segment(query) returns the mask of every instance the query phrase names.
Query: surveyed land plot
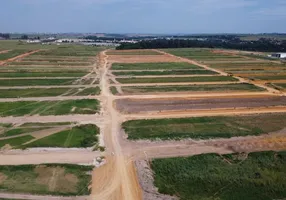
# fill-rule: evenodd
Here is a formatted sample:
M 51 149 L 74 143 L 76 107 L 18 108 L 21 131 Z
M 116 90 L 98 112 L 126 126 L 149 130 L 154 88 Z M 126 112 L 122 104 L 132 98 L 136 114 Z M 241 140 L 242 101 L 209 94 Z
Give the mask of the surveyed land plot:
M 88 173 L 92 171 L 93 166 L 85 166 L 62 164 L 47 164 L 43 165 L 30 165 L 8 166 L 0 166 L 1 188 L 1 192 L 12 193 L 37 194 L 40 195 L 57 195 L 64 196 L 89 195 L 89 191 L 88 187 L 90 183 L 91 179 L 91 175 Z
M 285 128 L 286 120 L 286 113 L 279 113 L 277 114 L 266 114 L 239 116 L 228 116 L 206 117 L 183 118 L 175 119 L 162 119 L 142 120 L 126 121 L 122 126 L 128 136 L 128 139 L 136 140 L 141 139 L 149 139 L 153 140 L 160 139 L 166 140 L 191 138 L 196 139 L 228 138 L 242 136 L 267 134 L 267 133 L 280 131 Z
M 62 96 L 80 96 L 99 95 L 100 93 L 100 88 L 98 87 L 94 87 L 84 88 L 78 87 L 80 88 L 40 88 L 20 89 L 0 89 L 1 94 L 0 98 L 9 98 L 28 97 L 43 97 Z
M 2 72 L 2 70 L 0 70 L 0 78 L 10 78 L 33 77 L 81 77 L 86 75 L 88 73 L 82 72 L 43 72 L 45 73 L 39 72 L 31 72 L 33 71 L 25 72 L 24 70 L 21 72 Z
M 259 152 L 257 153 L 251 153 L 247 155 L 243 154 L 233 154 L 225 155 L 209 154 L 193 156 L 194 157 L 182 158 L 156 159 L 151 162 L 151 167 L 154 172 L 155 186 L 159 188 L 160 193 L 171 195 L 175 195 L 183 199 L 188 200 L 195 199 L 199 200 L 208 199 L 217 199 L 226 200 L 230 199 L 237 200 L 243 199 L 247 200 L 258 199 L 284 199 L 286 196 L 286 192 L 284 188 L 286 173 L 285 167 L 286 161 L 286 152 Z
M 144 55 L 142 56 L 147 55 L 162 55 L 162 54 L 156 51 L 148 50 L 117 50 L 115 51 L 109 51 L 108 50 L 107 55 Z
M 219 82 L 228 81 L 226 82 L 232 81 L 230 82 L 239 81 L 236 78 L 228 76 L 200 76 L 198 77 L 181 77 L 163 78 L 158 78 L 160 77 L 154 78 L 116 78 L 116 79 L 118 82 L 123 84 L 128 83 L 166 83 L 185 82 Z
M 0 125 L 1 129 L 2 128 L 0 136 L 0 148 L 22 148 L 45 147 L 61 147 L 65 148 L 78 147 L 83 148 L 95 146 L 98 146 L 98 139 L 99 129 L 96 125 L 90 124 L 78 125 L 66 122 L 64 123 L 28 123 L 15 127 L 11 124 L 4 124 Z
M 20 55 L 28 52 L 28 50 L 16 49 L 18 50 L 12 50 L 8 52 L 4 53 L 1 53 L 0 55 L 0 59 L 1 61 L 9 59 Z
M 76 85 L 79 81 L 81 85 L 87 85 L 92 83 L 97 84 L 100 82 L 98 80 L 94 81 L 94 78 L 90 78 L 82 79 L 70 78 L 72 79 L 27 79 L 14 79 L 0 80 L 0 85 L 3 86 L 46 86 L 65 85 Z
M 53 101 L 30 101 L 8 102 L 0 102 L 0 116 L 4 117 L 5 116 L 14 116 L 35 115 L 37 114 L 42 115 L 58 115 L 81 114 L 94 114 L 98 113 L 100 108 L 99 101 L 94 99 L 83 99 L 79 100 L 75 100 Z
M 201 69 L 197 70 L 196 69 L 192 70 L 170 70 L 152 71 L 113 71 L 112 73 L 116 76 L 146 76 L 153 75 L 157 76 L 164 75 L 213 75 L 218 74 L 217 72 L 206 70 Z
M 124 94 L 133 94 L 152 93 L 159 93 L 180 92 L 211 92 L 209 93 L 216 92 L 238 92 L 245 91 L 254 92 L 265 91 L 265 89 L 257 87 L 257 86 L 250 84 L 244 83 L 240 83 L 236 84 L 223 84 L 215 85 L 217 84 L 209 85 L 206 84 L 202 85 L 193 85 L 171 86 L 167 86 L 169 85 L 163 86 L 139 86 L 121 87 L 122 90 Z M 114 91 L 113 94 L 118 94 L 116 87 L 115 87 L 110 88 Z
M 131 63 L 133 64 L 128 63 L 122 64 L 124 63 L 116 63 L 112 65 L 111 69 L 114 70 L 154 70 L 154 69 L 158 70 L 162 70 L 169 69 L 167 70 L 178 69 L 202 69 L 201 67 L 187 63 L 182 62 L 172 63 L 174 62 L 170 62 L 168 63 Z
M 286 106 L 286 97 L 282 96 L 257 96 L 253 96 L 237 97 L 232 97 L 230 96 L 222 98 L 221 97 L 205 98 L 172 98 L 152 99 L 148 99 L 148 101 L 145 99 L 131 99 L 125 98 L 119 99 L 115 101 L 116 107 L 120 112 L 127 113 L 153 112 L 163 111 L 186 111 L 189 113 L 193 112 L 197 114 L 199 110 L 224 109 L 255 108 L 283 107 Z

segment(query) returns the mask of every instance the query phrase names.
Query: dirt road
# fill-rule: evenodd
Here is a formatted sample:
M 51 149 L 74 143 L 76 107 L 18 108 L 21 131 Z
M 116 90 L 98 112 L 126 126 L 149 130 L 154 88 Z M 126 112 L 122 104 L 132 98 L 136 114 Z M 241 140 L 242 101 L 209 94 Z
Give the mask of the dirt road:
M 9 62 L 12 62 L 25 57 L 38 52 L 42 50 L 36 50 L 34 51 L 33 51 L 26 53 L 20 55 L 6 60 L 0 62 L 0 66 L 5 64 Z
M 107 150 L 107 154 L 111 154 L 107 158 L 107 162 L 105 166 L 99 168 L 94 170 L 93 174 L 92 193 L 91 197 L 95 199 L 108 200 L 140 200 L 142 197 L 138 182 L 133 163 L 128 161 L 123 152 L 118 140 L 118 135 L 120 131 L 120 121 L 119 114 L 113 107 L 113 102 L 112 95 L 109 90 L 109 84 L 107 76 L 107 58 L 106 51 L 101 53 L 101 66 L 102 64 L 101 73 L 101 83 L 102 97 L 103 101 L 102 103 L 103 113 L 106 123 L 104 130 L 104 135 L 105 143 Z
M 10 98 L 0 98 L 0 102 L 9 102 L 26 101 L 53 101 L 70 100 L 74 100 L 91 99 L 99 99 L 99 96 L 55 96 L 53 97 L 28 97 Z

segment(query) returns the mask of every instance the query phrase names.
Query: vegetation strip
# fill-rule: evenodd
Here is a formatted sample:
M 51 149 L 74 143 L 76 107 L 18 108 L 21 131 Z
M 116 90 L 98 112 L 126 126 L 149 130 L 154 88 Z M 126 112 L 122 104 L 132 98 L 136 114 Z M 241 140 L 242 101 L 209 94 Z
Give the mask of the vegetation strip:
M 16 116 L 33 115 L 38 114 L 42 116 L 47 115 L 56 115 L 79 114 L 94 114 L 98 113 L 100 108 L 99 101 L 94 99 L 83 99 L 81 100 L 75 100 L 53 101 L 30 101 L 8 102 L 0 102 L 0 116 L 4 117 L 5 116 Z
M 230 200 L 243 200 L 263 199 L 267 200 L 274 199 L 286 199 L 286 193 L 285 187 L 286 179 L 286 151 L 283 152 L 262 152 L 246 154 L 231 154 L 227 155 L 207 154 L 184 158 L 157 159 L 152 161 L 151 166 L 154 172 L 155 186 L 159 188 L 160 193 L 177 196 L 181 199 L 188 200 L 194 199 L 199 200 L 211 199 Z
M 251 135 L 260 135 L 281 130 L 285 128 L 286 118 L 286 113 L 281 113 L 279 114 L 266 114 L 256 115 L 236 116 L 202 117 L 172 119 L 136 120 L 124 122 L 122 126 L 128 136 L 128 139 L 134 140 L 143 139 L 149 139 L 153 140 L 160 139 L 165 140 L 176 139 L 176 140 L 188 138 L 197 139 L 226 138 Z
M 159 70 L 160 69 L 173 69 L 171 70 L 178 69 L 202 69 L 202 68 L 196 65 L 189 64 L 189 63 L 180 62 L 174 63 L 170 62 L 168 63 L 144 63 L 124 64 L 119 63 L 113 64 L 111 69 L 114 70 L 130 70 L 134 69 L 136 70 L 140 69 L 142 70 L 155 69 Z

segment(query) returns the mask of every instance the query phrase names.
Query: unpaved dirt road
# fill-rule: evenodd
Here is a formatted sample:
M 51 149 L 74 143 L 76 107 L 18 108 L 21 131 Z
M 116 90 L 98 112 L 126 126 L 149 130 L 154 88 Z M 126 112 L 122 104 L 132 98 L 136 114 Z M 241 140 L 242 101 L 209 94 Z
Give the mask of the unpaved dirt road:
M 107 158 L 107 163 L 103 166 L 99 168 L 94 170 L 93 174 L 92 189 L 92 193 L 91 197 L 94 199 L 109 200 L 140 200 L 142 196 L 133 163 L 128 161 L 127 157 L 123 153 L 122 148 L 119 143 L 118 139 L 118 135 L 120 131 L 120 123 L 119 114 L 113 107 L 113 102 L 112 95 L 109 90 L 109 84 L 107 76 L 107 70 L 108 72 L 107 63 L 107 58 L 106 51 L 101 53 L 101 87 L 102 105 L 103 113 L 106 123 L 104 130 L 104 135 L 105 143 L 107 150 L 107 154 L 111 154 Z
M 42 50 L 36 50 L 34 51 L 33 51 L 26 53 L 20 55 L 6 60 L 0 62 L 0 66 L 5 64 L 9 62 L 12 62 L 25 57 L 38 52 Z

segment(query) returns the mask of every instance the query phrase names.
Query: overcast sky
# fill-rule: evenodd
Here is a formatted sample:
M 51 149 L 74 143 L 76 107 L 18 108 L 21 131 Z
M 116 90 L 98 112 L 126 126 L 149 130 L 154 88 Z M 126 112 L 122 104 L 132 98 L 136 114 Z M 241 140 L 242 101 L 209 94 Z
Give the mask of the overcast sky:
M 133 33 L 251 33 L 274 32 L 286 32 L 286 0 L 0 0 L 0 32 L 78 32 Z

